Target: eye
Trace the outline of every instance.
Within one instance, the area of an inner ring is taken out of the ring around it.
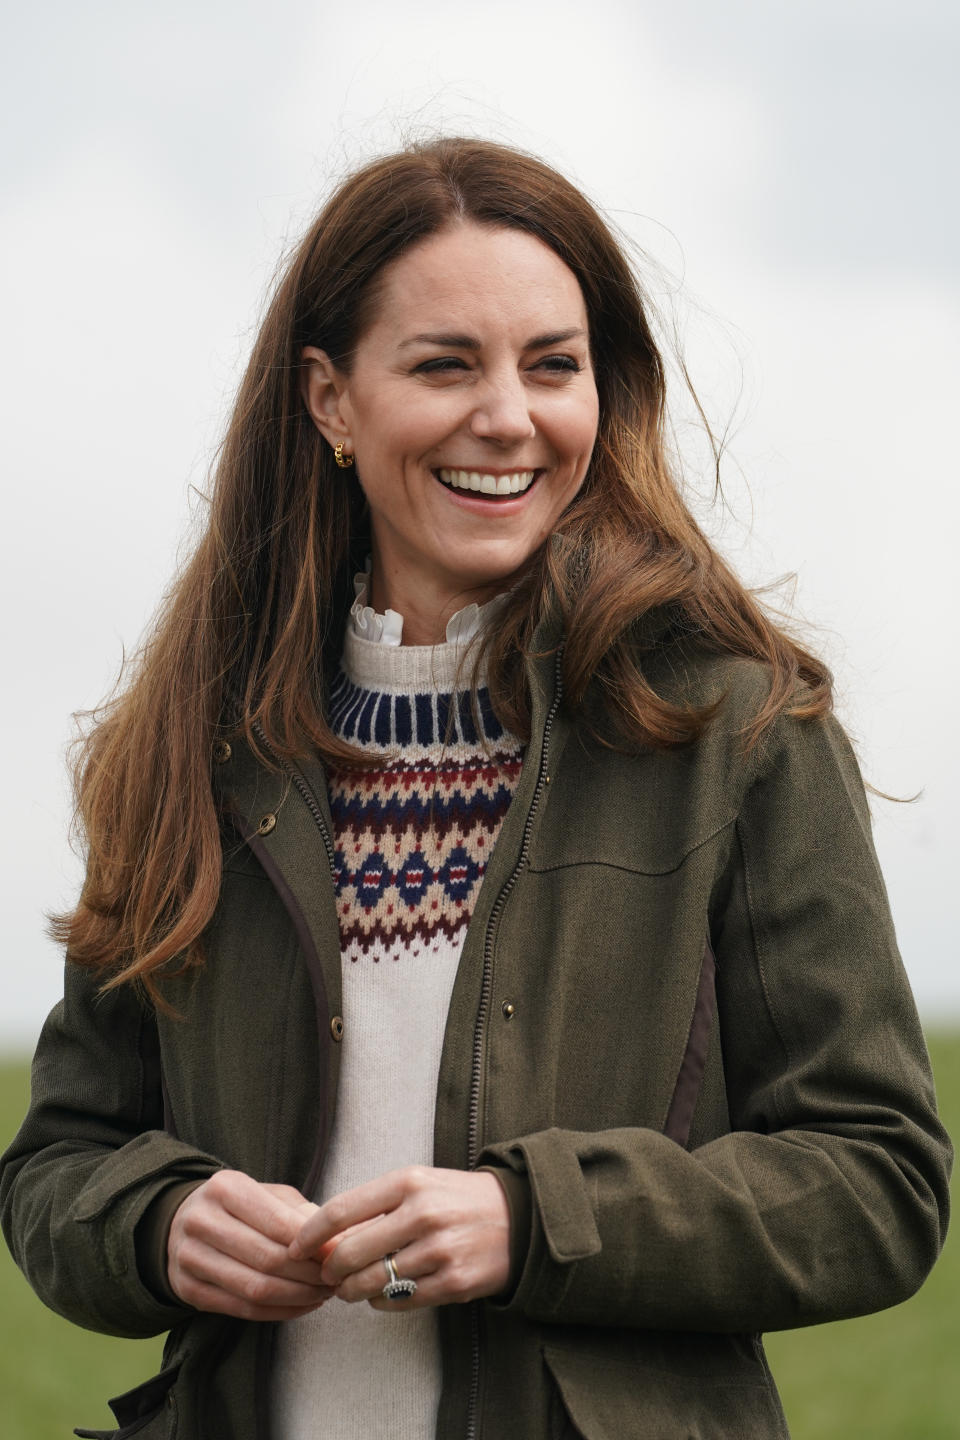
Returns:
[[[582,367],[574,357],[567,355],[550,355],[537,362],[536,368],[542,368],[550,372],[560,374],[566,373],[571,374],[580,372]]]
[[[451,356],[444,356],[425,361],[415,367],[414,373],[429,374],[439,374],[462,370],[467,368],[464,361],[457,357]]]

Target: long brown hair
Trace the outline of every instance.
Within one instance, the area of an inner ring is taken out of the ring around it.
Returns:
[[[369,543],[363,509],[353,476],[337,469],[300,396],[302,347],[320,345],[345,373],[376,304],[384,267],[411,246],[458,220],[520,228],[547,243],[576,275],[585,297],[600,404],[598,440],[583,488],[514,591],[485,647],[492,703],[521,737],[529,732],[530,706],[522,663],[538,621],[552,609],[563,623],[565,696],[576,708],[593,681],[603,685],[611,730],[626,745],[669,746],[693,741],[710,717],[657,696],[645,678],[632,635],[636,618],[659,606],[713,650],[757,658],[769,669],[769,693],[746,738],[753,739],[784,709],[817,715],[830,705],[830,674],[772,621],[713,550],[684,503],[670,470],[664,443],[665,375],[635,274],[607,225],[577,188],[539,160],[501,145],[451,137],[414,146],[366,165],[339,186],[287,263],[258,335],[218,457],[206,531],[163,605],[126,686],[95,716],[76,761],[77,816],[88,849],[86,882],[76,910],[52,922],[74,961],[104,971],[109,985],[138,978],[155,998],[161,970],[196,960],[219,894],[222,846],[211,784],[211,750],[218,737],[239,730],[256,750],[291,759],[313,748],[329,759],[356,763],[357,753],[332,733],[324,709],[325,678],[339,657],[350,577]],[[801,706],[796,704],[797,680],[807,682]]]

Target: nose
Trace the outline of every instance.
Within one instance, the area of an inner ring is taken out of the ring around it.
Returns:
[[[482,391],[477,395],[470,422],[471,431],[477,437],[509,446],[536,436],[536,428],[530,413],[528,397],[520,376],[515,373],[511,376],[492,378],[483,384]]]

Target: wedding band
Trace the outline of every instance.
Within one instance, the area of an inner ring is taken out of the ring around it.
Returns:
[[[412,1279],[399,1277],[394,1262],[394,1256],[396,1252],[392,1252],[384,1257],[384,1264],[387,1270],[388,1280],[382,1289],[382,1295],[389,1300],[402,1300],[412,1297],[417,1289],[417,1282]]]

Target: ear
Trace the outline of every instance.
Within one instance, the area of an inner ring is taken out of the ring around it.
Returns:
[[[347,383],[346,377],[338,370],[325,351],[313,346],[305,346],[301,354],[300,388],[304,402],[317,428],[332,447],[343,442],[345,451],[351,451],[351,436],[343,402]]]

